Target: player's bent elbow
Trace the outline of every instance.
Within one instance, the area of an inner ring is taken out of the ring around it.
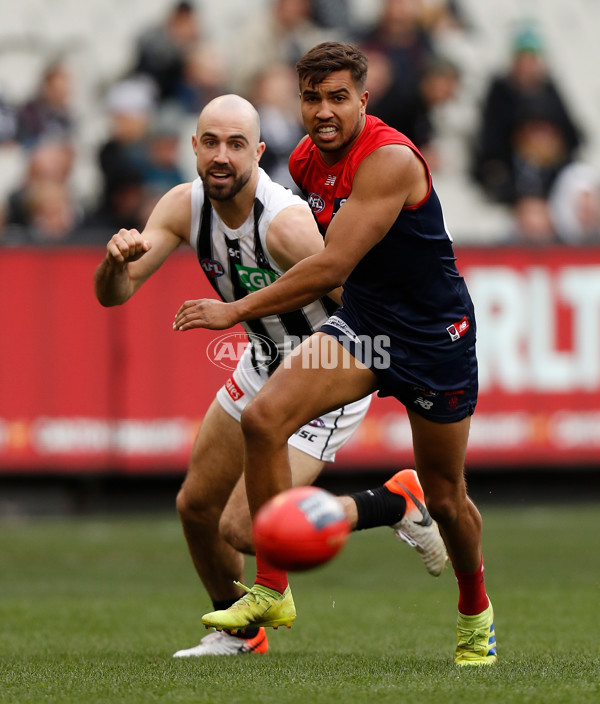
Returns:
[[[342,287],[346,280],[349,274],[346,270],[339,267],[332,267],[322,274],[321,280],[324,287],[329,291]]]
[[[117,305],[120,305],[120,302],[116,302],[102,297],[97,295],[96,297],[98,301],[102,306],[106,308],[113,307]]]
[[[311,275],[318,284],[320,288],[328,292],[340,287],[342,287],[355,265],[355,262],[346,261],[337,253],[326,248],[321,254],[314,258]]]
[[[107,308],[116,306],[124,304],[130,298],[132,294],[126,295],[117,295],[109,293],[96,289],[95,294],[97,300],[102,306]]]

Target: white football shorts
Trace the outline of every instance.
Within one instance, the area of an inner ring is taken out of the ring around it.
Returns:
[[[368,396],[315,419],[298,430],[288,441],[290,445],[311,456],[326,462],[333,462],[337,451],[346,443],[367,413],[372,397]],[[247,346],[232,375],[218,391],[216,397],[222,408],[231,416],[239,422],[244,408],[262,387],[266,380],[252,365],[250,345]]]

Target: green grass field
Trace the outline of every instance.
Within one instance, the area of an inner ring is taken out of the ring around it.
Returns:
[[[416,553],[383,529],[353,535],[345,550],[326,567],[291,577],[298,615],[293,629],[273,631],[267,656],[172,660],[174,650],[196,644],[206,632],[199,625],[201,614],[211,607],[193,571],[175,515],[124,519],[71,519],[5,520],[0,523],[0,702],[104,704],[210,702],[274,704],[425,702],[525,704],[529,702],[600,703],[600,521],[598,504],[514,509],[482,507],[487,584],[495,609],[500,662],[493,668],[461,670],[452,665],[457,588],[450,568],[438,580],[427,575]],[[252,579],[253,563],[249,561],[248,578]]]

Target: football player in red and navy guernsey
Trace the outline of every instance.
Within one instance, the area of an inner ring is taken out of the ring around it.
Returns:
[[[452,244],[427,164],[410,140],[367,113],[367,59],[355,45],[328,41],[313,48],[297,64],[303,122],[308,134],[290,156],[290,172],[306,196],[326,240],[324,249],[294,265],[271,286],[230,304],[207,299],[185,302],[176,314],[174,329],[185,330],[200,327],[223,329],[242,321],[301,307],[343,284],[342,306],[277,370],[245,410],[241,418],[246,450],[246,488],[253,516],[266,500],[291,486],[286,439],[311,418],[373,392],[396,398],[405,406],[412,429],[415,464],[430,513],[438,523],[459,584],[457,640],[454,658],[456,665],[490,665],[497,660],[492,606],[485,589],[481,543],[482,523],[479,512],[467,494],[464,467],[471,417],[476,406],[478,382],[475,346],[475,316],[468,290],[456,267]],[[289,625],[293,619],[287,574],[272,568],[258,553],[255,586],[230,608],[204,615],[203,622],[218,629],[237,630],[252,624]]]

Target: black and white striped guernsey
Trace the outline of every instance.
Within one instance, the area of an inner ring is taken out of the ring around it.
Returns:
[[[209,281],[221,299],[227,302],[236,300],[275,281],[284,272],[271,257],[266,246],[266,235],[273,218],[287,207],[300,205],[307,208],[307,204],[289,190],[271,180],[264,170],[259,168],[259,176],[253,209],[246,221],[234,231],[224,223],[205,196],[201,179],[197,178],[192,184],[191,195],[191,220],[190,243],[195,250],[200,264]],[[303,339],[317,330],[337,307],[330,299],[324,298],[295,311],[266,317],[242,323],[253,346],[253,359],[262,361],[265,368],[272,372],[285,353],[289,351],[290,339]]]

